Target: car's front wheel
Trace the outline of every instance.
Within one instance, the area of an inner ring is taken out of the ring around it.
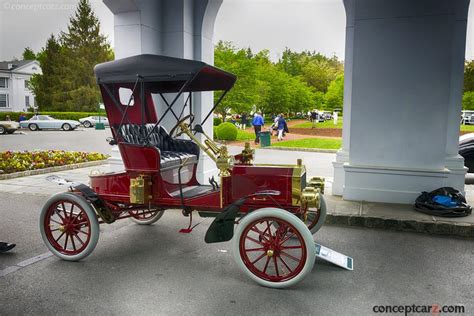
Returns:
[[[28,127],[31,131],[35,131],[39,130],[38,125],[36,124],[29,124]]]
[[[84,127],[88,128],[92,127],[92,123],[89,121],[84,121],[83,123]]]
[[[0,126],[0,135],[5,134],[6,133],[6,129],[2,126]]]
[[[66,123],[62,125],[62,129],[65,131],[69,131],[73,129],[72,128],[70,124]]]

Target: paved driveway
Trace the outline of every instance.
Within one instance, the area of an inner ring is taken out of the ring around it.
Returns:
[[[264,288],[249,280],[238,268],[234,261],[230,242],[208,245],[202,240],[211,220],[206,220],[190,234],[181,234],[177,231],[187,225],[187,220],[176,211],[167,212],[159,222],[151,226],[139,226],[126,220],[102,226],[99,244],[91,256],[78,263],[65,262],[51,256],[36,262],[28,259],[48,252],[41,240],[38,229],[39,211],[47,196],[0,193],[0,238],[15,241],[18,245],[13,253],[0,255],[0,271],[23,261],[27,266],[0,278],[0,315],[96,314],[105,315],[314,315],[370,315],[374,305],[459,304],[465,306],[467,316],[473,312],[472,296],[474,285],[472,266],[474,254],[473,241],[434,236],[356,228],[324,227],[316,237],[318,242],[354,257],[355,271],[347,271],[318,260],[312,273],[301,283],[293,288],[282,290]]]

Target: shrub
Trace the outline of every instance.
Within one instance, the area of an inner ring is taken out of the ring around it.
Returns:
[[[237,136],[238,132],[237,127],[233,124],[229,122],[224,122],[219,125],[216,130],[217,132],[217,138],[220,140],[224,140],[233,141],[237,139]]]
[[[218,139],[217,134],[217,126],[213,126],[213,139],[216,140]]]
[[[42,151],[10,151],[0,152],[0,169],[4,173],[8,173],[52,167],[98,160],[103,160],[108,158],[108,155],[93,152],[89,153],[83,152],[75,152],[56,150],[46,150]]]
[[[222,119],[218,117],[215,117],[213,120],[213,125],[216,126],[220,125],[222,123]]]

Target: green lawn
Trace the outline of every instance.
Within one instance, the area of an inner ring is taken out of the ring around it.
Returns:
[[[329,120],[324,122],[320,122],[316,124],[316,128],[342,128],[342,118],[341,116],[338,120],[337,125],[334,125],[334,121],[333,120]],[[295,125],[290,127],[297,128],[310,128],[312,127],[312,123],[308,121],[308,122],[303,123]]]
[[[474,132],[474,125],[461,125],[460,131],[461,129],[461,131]]]
[[[238,130],[237,139],[235,140],[240,141],[246,141],[255,140],[255,136],[254,132],[247,131],[239,129]]]
[[[341,147],[342,141],[341,139],[317,138],[307,138],[303,139],[293,140],[277,142],[272,142],[272,146],[282,147],[305,148],[329,149],[338,149]]]

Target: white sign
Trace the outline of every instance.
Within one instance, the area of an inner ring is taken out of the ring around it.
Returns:
[[[317,243],[315,243],[317,257],[341,267],[348,270],[353,270],[353,260],[352,258],[321,245]]]

